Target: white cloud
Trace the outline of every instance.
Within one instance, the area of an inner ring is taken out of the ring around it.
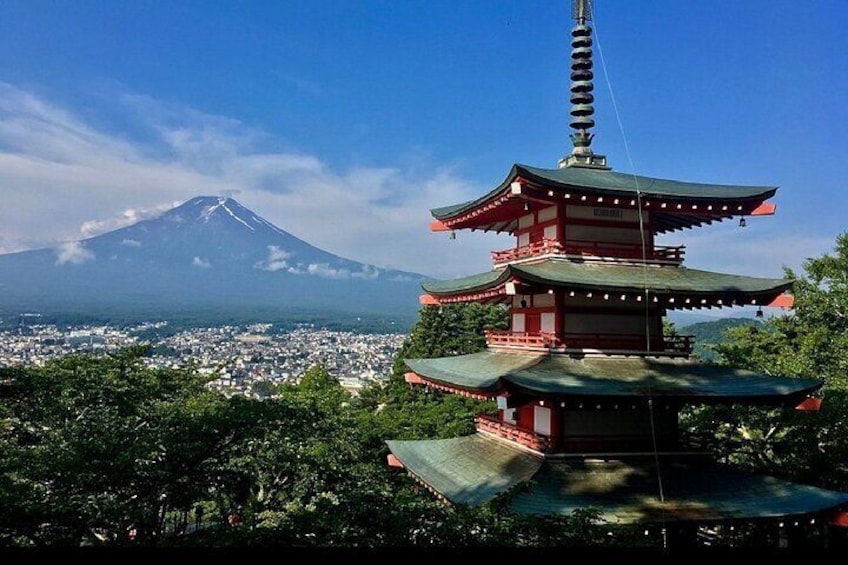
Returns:
[[[121,241],[121,245],[129,247],[141,247],[141,242],[136,240],[130,239],[124,239]]]
[[[0,207],[0,253],[36,247],[55,247],[61,242],[121,227],[162,211],[161,203],[183,201],[201,194],[226,194],[239,190],[238,201],[281,228],[321,248],[357,261],[446,278],[465,275],[490,269],[489,250],[510,247],[515,241],[505,236],[463,232],[454,240],[428,232],[429,208],[456,203],[480,195],[493,186],[469,183],[447,166],[435,165],[425,159],[410,167],[337,167],[318,156],[306,154],[294,147],[279,148],[286,142],[228,117],[208,115],[186,107],[136,95],[110,96],[133,131],[145,131],[144,142],[108,131],[75,112],[15,86],[0,82],[0,185],[5,199]],[[663,243],[689,245],[686,266],[764,276],[781,276],[782,264],[798,269],[804,258],[828,252],[833,244],[833,221],[818,215],[819,198],[793,200],[795,209],[783,206],[777,219],[751,218],[745,231],[726,223],[664,236]],[[351,273],[328,264],[300,265],[288,256],[270,257],[255,268],[316,276],[367,277],[369,273]],[[799,211],[823,220],[792,232],[784,228]],[[385,162],[396,162],[404,155],[388,155]],[[492,171],[494,182],[507,172]]]
[[[206,259],[204,259],[196,255],[193,259],[191,264],[195,267],[207,269],[211,267],[211,263]]]
[[[292,254],[274,245],[271,245],[267,247],[269,252],[266,260],[257,262],[253,268],[273,272],[289,268],[287,260]]]
[[[784,229],[776,218],[749,218],[747,227],[739,228],[737,223],[730,220],[705,228],[674,233],[664,236],[657,242],[661,244],[686,245],[686,260],[684,264],[688,267],[743,275],[778,278],[783,277],[783,267],[789,267],[797,273],[802,271],[802,264],[806,258],[821,255],[830,251],[834,244],[833,238],[796,232]]]
[[[56,265],[73,264],[80,264],[89,261],[94,260],[95,254],[90,250],[86,249],[82,243],[78,241],[71,241],[60,244],[55,250],[57,256]]]
[[[239,201],[283,229],[325,250],[365,263],[448,277],[489,269],[488,250],[508,246],[511,240],[478,234],[461,234],[457,241],[449,241],[445,234],[432,234],[427,231],[428,208],[464,201],[491,187],[474,186],[454,174],[451,169],[426,163],[409,170],[396,167],[352,167],[341,171],[319,158],[295,150],[269,151],[281,141],[230,118],[206,115],[194,110],[140,96],[113,96],[128,120],[136,120],[135,128],[151,134],[143,142],[103,130],[75,113],[8,84],[0,83],[0,187],[11,187],[0,210],[4,250],[12,251],[39,246],[55,246],[57,242],[118,228],[162,212],[164,202],[183,201],[201,194],[218,194],[239,190]],[[347,273],[330,265],[292,265],[290,257],[267,260],[264,269],[310,273],[321,276],[373,278],[375,272]]]
[[[337,279],[348,279],[353,278],[371,280],[378,278],[380,273],[379,269],[374,268],[364,265],[360,271],[352,271],[349,269],[341,267],[333,267],[326,263],[311,263],[298,274],[303,273],[324,278]]]
[[[268,255],[266,259],[256,263],[253,268],[271,272],[284,271],[293,275],[308,275],[334,279],[361,279],[372,280],[378,278],[380,274],[380,269],[364,265],[358,272],[342,267],[333,267],[328,262],[303,264],[299,263],[293,264],[288,261],[294,254],[271,244],[268,248]]]
[[[117,215],[110,218],[99,220],[89,220],[84,222],[80,227],[80,232],[84,238],[89,238],[110,231],[122,228],[136,223],[143,220],[153,218],[172,208],[180,203],[179,200],[167,203],[157,205],[149,208],[139,209],[126,209]],[[128,245],[125,242],[134,240],[124,240],[121,244]]]
[[[377,279],[380,275],[380,270],[365,264],[359,272],[352,272],[351,275],[354,278],[369,280]]]

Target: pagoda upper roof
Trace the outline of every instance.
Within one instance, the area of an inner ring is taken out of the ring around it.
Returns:
[[[408,359],[404,362],[414,372],[425,379],[456,388],[493,395],[503,391],[541,396],[570,397],[664,397],[706,402],[739,401],[793,405],[822,386],[822,382],[816,380],[763,375],[744,370],[709,364],[678,358],[634,356],[582,356],[512,353],[487,350],[473,354],[429,359]]]
[[[772,298],[792,285],[792,279],[759,278],[691,269],[682,266],[627,264],[615,264],[554,258],[530,264],[512,264],[500,269],[456,279],[441,281],[426,281],[421,287],[429,294],[436,297],[442,297],[477,293],[493,289],[512,279],[524,282],[584,290],[595,290],[615,292],[641,291],[646,288],[656,295],[690,294],[695,295],[718,295],[742,298],[766,294]]]
[[[711,462],[703,456],[662,455],[658,458],[664,493],[664,502],[660,500],[657,488],[657,463],[654,457],[638,456],[598,459],[576,457],[557,459],[544,459],[479,434],[443,440],[387,442],[391,451],[410,473],[453,503],[482,504],[520,484],[531,481],[528,487],[520,490],[509,501],[510,510],[523,514],[568,515],[578,508],[594,508],[599,510],[602,518],[614,523],[650,523],[664,521],[704,521],[761,518],[808,514],[832,509],[848,502],[848,494],[790,482],[768,476],[750,473]]]
[[[604,196],[632,198],[639,192],[645,198],[669,199],[678,202],[725,202],[729,203],[752,202],[762,202],[775,194],[777,187],[770,186],[723,185],[686,182],[640,176],[601,169],[582,167],[571,167],[547,169],[515,164],[504,181],[490,192],[476,199],[453,205],[431,209],[431,213],[437,220],[447,220],[458,216],[494,199],[508,189],[512,183],[519,179],[536,185],[542,189],[558,192],[575,192]],[[707,219],[689,222],[694,225]],[[665,210],[665,214],[672,214],[673,210]]]

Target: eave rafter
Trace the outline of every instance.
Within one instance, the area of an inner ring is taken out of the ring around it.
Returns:
[[[563,201],[579,205],[627,209],[639,208],[654,214],[654,228],[657,233],[662,233],[706,225],[739,216],[774,215],[777,206],[763,198],[755,198],[742,201],[711,198],[669,198],[653,195],[644,195],[639,199],[631,193],[608,191],[602,194],[579,187],[562,187],[550,188],[519,177],[488,200],[455,216],[431,222],[431,231],[470,229],[512,233],[517,227],[516,218],[524,212],[524,205],[531,203],[547,207]]]
[[[408,372],[404,374],[404,379],[407,384],[423,386],[437,390],[480,400],[493,400],[500,392],[483,393],[479,391],[475,391],[464,389],[460,387],[444,384],[428,379],[419,375],[414,372]]]
[[[481,291],[438,296],[430,294],[424,294],[419,297],[419,303],[422,305],[442,305],[471,302],[492,303],[504,302],[508,297],[506,290],[505,284],[501,284],[495,287]]]
[[[560,282],[533,275],[516,267],[508,266],[499,277],[486,286],[453,292],[429,293],[423,295],[418,299],[422,305],[437,305],[470,302],[508,302],[512,296],[522,295],[563,293],[565,297],[608,301],[612,304],[637,303],[647,302],[668,310],[715,308],[739,306],[793,307],[795,297],[786,293],[791,281],[764,289],[748,290],[729,288],[705,290],[674,289],[659,287],[639,288],[637,278],[633,284],[601,284],[596,281],[584,283]]]

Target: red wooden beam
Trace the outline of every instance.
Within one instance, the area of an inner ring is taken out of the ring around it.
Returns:
[[[793,295],[789,294],[780,294],[770,303],[766,306],[775,307],[783,307],[790,308],[794,307],[795,300]]]
[[[776,210],[776,204],[772,203],[762,203],[750,213],[751,216],[774,215]]]
[[[830,523],[831,525],[848,528],[848,512],[844,511],[837,513],[833,518]]]
[[[426,306],[432,306],[441,304],[439,299],[429,294],[424,294],[419,296],[419,304]]]
[[[438,232],[451,231],[451,229],[440,220],[434,220],[429,223],[429,229],[434,232]]]
[[[402,468],[404,467],[402,463],[400,461],[395,455],[390,453],[387,457],[387,462],[389,466],[389,467],[398,468]]]
[[[427,384],[425,380],[420,377],[420,376],[413,372],[408,372],[404,374],[404,379],[407,384],[414,385],[423,385]]]
[[[820,410],[822,403],[822,399],[815,397],[808,397],[794,408],[799,411],[805,411],[816,412]]]

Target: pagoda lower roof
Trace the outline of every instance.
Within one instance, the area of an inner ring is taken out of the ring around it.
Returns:
[[[659,498],[656,459],[652,456],[626,456],[598,459],[584,457],[542,458],[480,434],[445,440],[405,441],[387,441],[389,449],[413,476],[453,503],[476,505],[485,503],[521,484],[530,483],[510,497],[509,508],[516,513],[536,515],[569,515],[576,509],[596,508],[603,519],[613,523],[650,523],[664,521],[706,521],[769,518],[809,514],[831,510],[848,502],[848,494],[790,482],[767,476],[745,472],[711,462],[704,456],[662,455],[658,456],[665,501]]]
[[[748,371],[671,357],[625,356],[600,356],[528,354],[487,350],[473,354],[429,359],[406,359],[407,366],[424,379],[455,388],[490,394],[506,391],[537,396],[570,397],[654,397],[677,398],[690,402],[740,401],[794,405],[823,385],[817,380],[762,375]]]
[[[657,295],[687,294],[692,295],[716,295],[745,297],[759,295],[775,296],[790,287],[794,281],[790,279],[759,278],[706,271],[670,265],[613,264],[600,262],[563,259],[547,259],[530,264],[512,264],[500,269],[456,279],[441,281],[426,281],[421,287],[432,296],[441,297],[477,293],[496,288],[509,280],[582,290],[595,290],[615,292],[632,292],[647,289]]]
[[[448,222],[492,202],[509,191],[511,183],[518,181],[527,182],[541,190],[557,193],[577,193],[589,195],[632,198],[638,193],[645,199],[670,200],[675,202],[744,204],[744,212],[731,212],[723,217],[741,213],[749,213],[754,209],[750,206],[760,203],[774,195],[778,188],[771,186],[721,185],[678,181],[640,176],[601,169],[578,167],[547,169],[515,164],[503,182],[488,193],[476,199],[453,205],[431,209],[432,216],[438,220]],[[693,214],[679,213],[672,210],[663,210],[658,221],[659,232],[688,227],[721,218],[712,214]],[[676,220],[671,218],[676,215],[681,217]]]

